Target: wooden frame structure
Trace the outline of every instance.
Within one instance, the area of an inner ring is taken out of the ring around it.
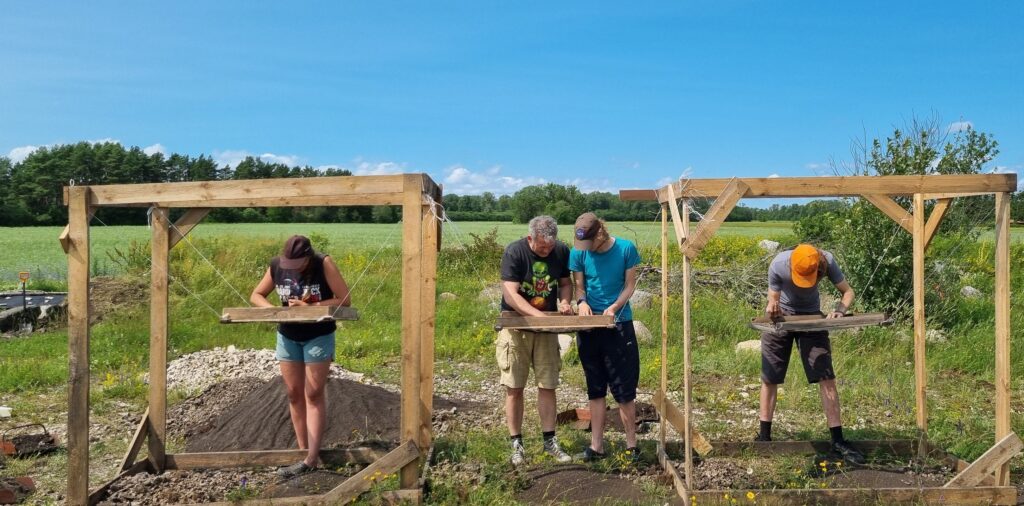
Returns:
[[[64,200],[69,209],[69,222],[59,239],[68,257],[69,385],[67,503],[74,505],[94,504],[110,483],[89,492],[89,281],[90,277],[89,222],[97,207],[152,207],[152,239],[149,404],[114,480],[122,476],[149,470],[231,467],[249,465],[285,465],[300,458],[295,450],[185,454],[166,453],[166,388],[168,321],[168,252],[205,217],[212,207],[268,207],[402,205],[402,265],[401,446],[386,455],[376,455],[368,450],[324,451],[325,455],[355,463],[368,463],[366,470],[385,474],[401,470],[399,497],[417,502],[421,499],[420,466],[431,446],[437,254],[440,247],[440,222],[437,218],[443,190],[424,173],[378,176],[359,176],[86,186],[64,187]],[[324,495],[277,500],[273,503],[335,504],[349,501],[368,489],[371,483],[358,474]],[[173,224],[169,223],[169,208],[189,209]],[[148,459],[135,462],[144,441],[148,443]]]
[[[1010,485],[1008,458],[1021,450],[1010,428],[1010,194],[1016,190],[1016,174],[988,174],[978,175],[868,176],[844,177],[684,179],[655,190],[621,190],[620,199],[658,201],[662,206],[662,325],[661,386],[655,398],[657,410],[667,419],[674,414],[673,425],[683,437],[684,469],[682,477],[668,455],[664,423],[659,434],[659,460],[682,499],[713,502],[732,490],[694,490],[692,457],[695,446],[691,404],[690,273],[691,263],[740,199],[766,197],[860,197],[869,201],[913,236],[915,409],[920,438],[916,441],[854,442],[865,451],[879,447],[898,447],[902,453],[924,455],[938,452],[968,478],[958,477],[942,488],[783,490],[755,490],[756,497],[797,504],[818,500],[845,502],[861,499],[889,502],[915,501],[966,504],[1015,504],[1017,490]],[[927,441],[926,369],[925,358],[925,304],[924,263],[926,249],[954,198],[995,194],[995,446],[974,464],[970,465],[937,449]],[[678,409],[667,399],[668,293],[669,215],[673,224],[677,246],[683,254],[683,409]],[[784,442],[714,442],[714,452],[727,454],[735,449],[762,454],[776,454],[782,451],[813,454],[819,443],[803,441]],[[688,201],[699,197],[716,199],[694,232],[690,234]],[[893,196],[912,197],[913,207],[909,212],[893,200]],[[930,216],[925,216],[925,200],[937,200]]]

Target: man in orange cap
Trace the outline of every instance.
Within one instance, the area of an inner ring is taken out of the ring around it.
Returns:
[[[823,407],[831,435],[833,451],[849,463],[864,464],[864,456],[843,438],[839,401],[832,362],[828,331],[792,332],[766,332],[761,335],[762,365],[762,385],[760,399],[760,431],[756,440],[771,441],[771,425],[776,404],[778,385],[784,382],[794,342],[796,342],[807,379],[811,383],[818,383]],[[769,270],[769,285],[766,312],[772,318],[785,315],[822,315],[818,282],[826,276],[841,294],[841,299],[825,318],[842,318],[854,300],[854,292],[847,282],[832,253],[817,248],[809,244],[801,244],[793,249],[780,252],[771,263]]]

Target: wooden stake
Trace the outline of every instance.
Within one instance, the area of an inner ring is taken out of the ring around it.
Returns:
[[[430,448],[432,437],[432,408],[434,385],[434,350],[437,273],[437,261],[439,245],[438,227],[431,206],[422,206],[422,221],[423,239],[421,263],[423,279],[421,297],[422,307],[420,329],[421,334],[420,361],[420,403],[422,408],[420,434],[417,445],[421,448]]]
[[[403,442],[417,442],[420,437],[422,411],[420,406],[421,370],[421,355],[422,289],[423,283],[422,268],[423,238],[421,209],[423,200],[421,178],[411,175],[405,175],[403,214],[402,324],[402,346],[401,437]],[[414,460],[402,466],[400,484],[403,489],[415,488],[419,475],[418,463]]]
[[[926,438],[927,428],[926,386],[927,382],[926,355],[925,289],[924,283],[925,251],[925,221],[924,200],[922,194],[915,194],[913,201],[914,205],[913,224],[913,280],[914,302],[914,353],[915,375],[916,421],[921,435]]]
[[[685,426],[684,435],[686,457],[684,464],[685,477],[687,489],[693,489],[693,464],[692,453],[693,441],[691,395],[692,390],[691,379],[691,295],[690,290],[691,258],[695,258],[703,244],[697,244],[687,235],[687,248],[693,247],[693,257],[684,254],[683,261],[683,325],[684,403]],[[728,199],[723,205],[731,209],[746,189],[745,185],[731,183],[712,207],[712,211],[724,198]],[[682,218],[683,228],[688,234],[689,228],[689,208],[687,200],[682,200]],[[713,221],[707,229],[705,229],[703,219],[697,233],[703,230],[710,230],[703,242],[709,239],[717,228]],[[723,221],[729,210],[718,211],[716,215]],[[711,219],[718,220],[714,215]]]
[[[998,472],[999,468],[1007,464],[1009,460],[1021,452],[1024,448],[1024,444],[1015,433],[1010,432],[982,455],[947,483],[943,487],[973,487],[979,485],[994,472]]]
[[[668,384],[667,373],[668,317],[668,299],[669,294],[668,285],[669,277],[668,219],[669,206],[676,207],[675,201],[662,203],[661,222],[661,359],[660,392],[667,392]],[[666,440],[666,423],[663,415],[659,428],[659,444],[664,447]],[[657,403],[658,411],[664,414],[666,400],[663,395]]]
[[[69,402],[67,444],[68,448],[67,497],[68,504],[79,506],[88,504],[89,452],[89,276],[90,263],[89,248],[89,187],[70,187],[69,192],[69,233],[67,238],[68,250],[68,300]]]
[[[162,473],[164,469],[166,418],[166,384],[167,362],[169,240],[169,221],[166,209],[155,207],[151,215],[152,238],[151,243],[151,289],[149,405],[149,426],[148,445],[149,459],[155,472]]]
[[[1011,412],[1010,403],[1011,381],[1011,359],[1010,355],[1011,333],[1010,311],[1011,307],[1010,282],[1010,193],[996,193],[995,206],[996,221],[995,226],[995,361],[995,435],[998,440],[1011,432]],[[1004,463],[996,474],[996,485],[1009,485],[1009,465]]]

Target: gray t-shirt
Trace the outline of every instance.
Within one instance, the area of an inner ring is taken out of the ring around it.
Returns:
[[[797,287],[793,282],[791,275],[791,261],[792,250],[786,250],[777,254],[770,265],[768,280],[770,290],[781,292],[780,302],[781,310],[786,314],[801,313],[815,313],[821,311],[818,285],[808,288]],[[844,281],[845,277],[831,252],[820,250],[827,260],[826,275],[833,284],[838,284]]]

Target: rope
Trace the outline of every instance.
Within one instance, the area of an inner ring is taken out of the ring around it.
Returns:
[[[374,263],[382,251],[387,247],[397,231],[401,228],[401,220],[398,227],[394,227],[388,237],[383,241],[381,241],[381,245],[371,259],[367,263],[363,270],[350,288],[346,297],[342,301],[343,304],[346,300],[351,300],[351,295],[358,286],[370,268]],[[344,305],[339,305],[330,316],[334,318]]]

